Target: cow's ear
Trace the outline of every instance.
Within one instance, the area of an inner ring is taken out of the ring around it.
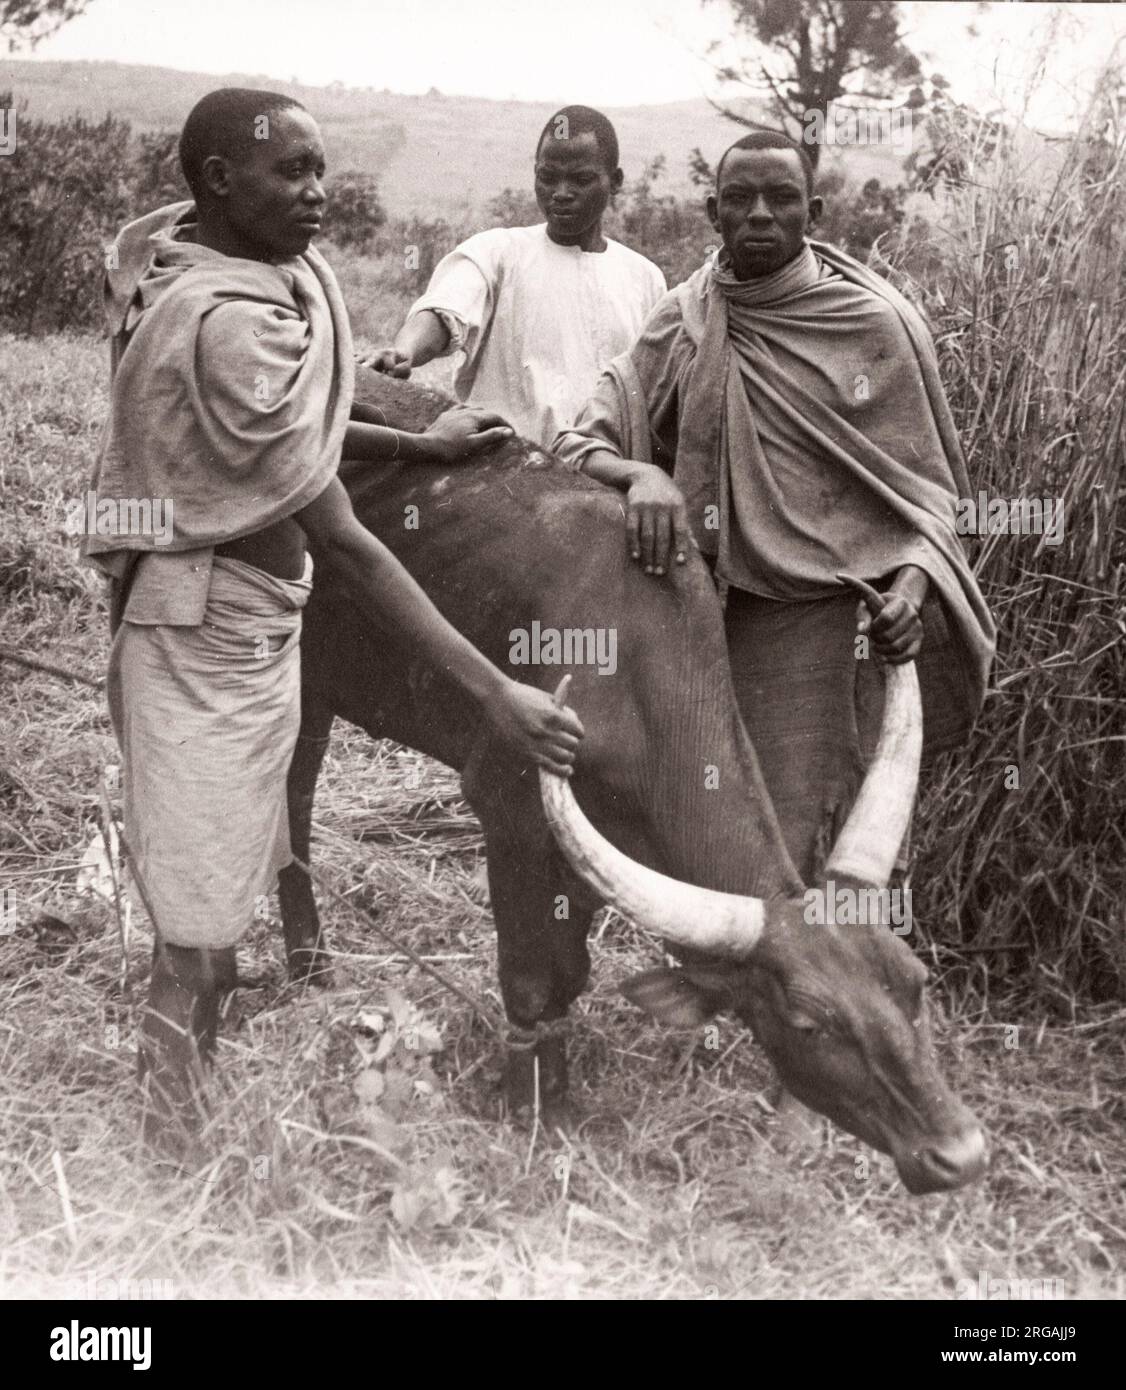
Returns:
[[[622,994],[631,1002],[661,1022],[678,1027],[696,1027],[707,1021],[729,1001],[726,989],[706,986],[690,978],[683,970],[669,967],[651,970],[629,978],[620,987]]]

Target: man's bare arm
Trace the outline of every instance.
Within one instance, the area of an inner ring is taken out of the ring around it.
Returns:
[[[569,775],[583,731],[580,721],[571,709],[558,709],[546,693],[511,680],[450,625],[394,555],[358,523],[340,479],[334,479],[324,491],[294,517],[305,531],[319,561],[335,569],[375,622],[410,643],[418,653],[449,676],[476,703],[496,734],[517,752],[559,774]]]
[[[683,496],[668,474],[655,465],[623,459],[610,450],[598,449],[584,456],[581,467],[587,475],[625,493],[627,502],[626,531],[631,557],[643,565],[645,572],[661,576],[667,571],[674,553],[677,564],[685,563],[691,538]]]
[[[378,408],[354,404],[342,451],[343,458],[374,462],[382,462],[398,459],[406,462],[437,463],[447,464],[471,457],[495,447],[512,436],[513,432],[500,415],[459,405],[444,412],[420,435],[397,430],[376,422],[384,416]]]
[[[919,566],[905,565],[898,571],[888,593],[901,596],[910,602],[917,611],[921,609],[929,591],[929,577]]]
[[[363,359],[364,365],[399,378],[407,378],[414,367],[422,365],[445,352],[449,346],[450,334],[446,324],[436,312],[426,309],[411,316],[403,326],[391,347],[380,349],[371,356]]]

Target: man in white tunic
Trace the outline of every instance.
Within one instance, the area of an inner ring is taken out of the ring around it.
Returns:
[[[546,123],[535,156],[535,192],[546,222],[530,227],[492,229],[470,237],[438,264],[425,294],[411,308],[393,346],[376,353],[369,365],[399,376],[436,357],[459,351],[465,354],[454,383],[461,401],[498,411],[523,435],[548,447],[558,432],[571,427],[610,361],[633,346],[649,313],[666,289],[663,273],[649,260],[603,234],[602,219],[610,199],[623,185],[616,134],[606,117],[584,106],[566,106]]]

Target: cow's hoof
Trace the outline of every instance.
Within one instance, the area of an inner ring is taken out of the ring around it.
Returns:
[[[290,984],[320,988],[331,988],[334,982],[334,975],[331,956],[328,952],[316,947],[298,949],[287,953],[287,971]]]
[[[544,1129],[552,1134],[560,1134],[566,1138],[570,1138],[576,1135],[587,1117],[569,1092],[550,1098],[541,1111],[540,1121]]]
[[[568,1079],[565,1044],[562,1038],[548,1038],[537,1043],[534,1048],[510,1049],[506,1058],[502,1083],[504,1104],[508,1115],[513,1118],[533,1118],[538,1110],[541,1123],[553,1128],[560,1124],[567,1128],[574,1123],[574,1116],[568,1093]]]
[[[530,1130],[538,1123],[540,1130],[549,1134],[560,1133],[569,1138],[578,1132],[586,1118],[569,1094],[564,1093],[541,1099],[538,1114],[532,1103],[515,1106],[505,1098],[505,1114],[508,1121],[521,1129]]]

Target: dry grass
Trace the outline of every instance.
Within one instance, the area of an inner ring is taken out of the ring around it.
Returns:
[[[836,1132],[816,1152],[789,1152],[773,1112],[770,1072],[741,1027],[723,1021],[713,1047],[649,1023],[616,996],[615,981],[657,960],[656,947],[613,919],[595,945],[595,985],[575,1011],[574,1080],[587,1120],[569,1140],[498,1120],[495,1042],[479,1017],[377,937],[360,913],[332,904],[324,912],[338,958],[335,989],[321,995],[286,992],[276,923],[258,925],[240,956],[245,981],[223,1028],[208,1166],[189,1180],[146,1166],[139,1155],[130,1022],[147,974],[147,941],[136,934],[123,990],[116,922],[108,905],[75,897],[75,870],[94,823],[101,769],[116,756],[100,695],[41,673],[0,664],[0,886],[15,891],[18,926],[0,940],[0,1216],[4,1231],[3,1293],[57,1295],[126,1279],[169,1280],[177,1296],[951,1298],[961,1278],[1061,1278],[1069,1298],[1126,1294],[1122,1018],[1105,1008],[1066,1028],[1026,1015],[1013,1048],[1008,1015],[964,990],[939,1032],[946,1071],[989,1129],[994,1158],[986,1183],[958,1196],[907,1199],[887,1163]],[[492,923],[473,886],[481,842],[449,772],[411,752],[338,729],[318,798],[315,855],[330,884],[381,912],[380,921],[497,1011]],[[59,534],[61,498],[81,488],[104,406],[103,348],[87,340],[0,341],[0,536],[0,642],[96,675],[105,663],[104,613]]]

